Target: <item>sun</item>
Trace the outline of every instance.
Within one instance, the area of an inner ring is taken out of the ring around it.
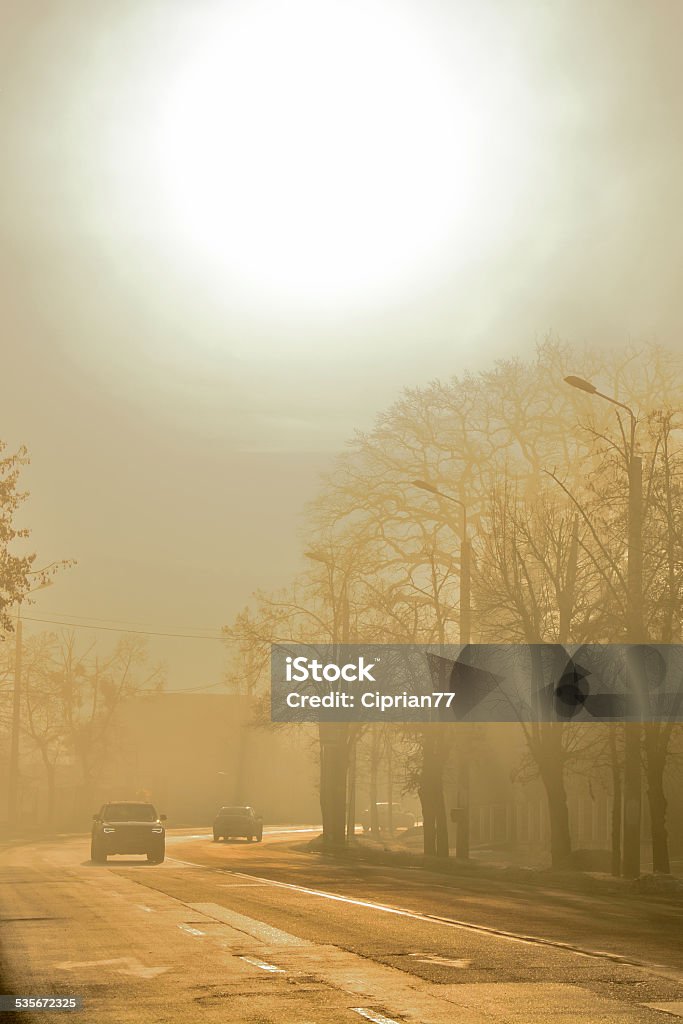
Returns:
[[[218,6],[209,34],[193,41],[166,86],[154,138],[160,196],[166,215],[186,254],[220,288],[249,302],[294,307],[338,307],[385,300],[429,272],[443,247],[458,238],[476,201],[484,139],[470,89],[459,88],[428,22],[419,15],[420,6],[377,0],[257,2]]]

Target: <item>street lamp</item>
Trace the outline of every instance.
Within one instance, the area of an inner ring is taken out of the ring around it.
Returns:
[[[467,509],[465,502],[458,498],[443,492],[430,482],[422,480],[412,480],[413,486],[439,497],[459,505],[462,510],[462,530],[460,548],[460,570],[459,637],[460,643],[465,645],[471,643],[471,543],[468,536]],[[458,814],[456,837],[456,859],[469,859],[470,849],[469,837],[470,823],[470,789],[469,758],[461,755],[459,759],[459,793],[457,798],[460,808]]]
[[[339,641],[343,644],[348,643],[350,628],[350,617],[348,595],[348,586],[349,570],[343,574],[342,583],[339,598],[341,606],[341,630],[338,629],[338,608],[334,585],[335,563],[333,557],[320,549],[308,549],[304,553],[305,557],[325,565],[329,572],[331,597],[333,617],[333,641],[336,645]]]
[[[16,823],[17,813],[19,770],[19,741],[21,722],[21,685],[22,663],[22,646],[23,626],[21,618],[21,599],[18,603],[17,622],[15,637],[15,665],[13,689],[12,722],[11,744],[8,771],[8,824],[11,828]],[[52,585],[52,580],[44,577],[39,584],[26,593],[29,594],[48,587]],[[27,574],[28,575],[42,575],[48,568]]]
[[[592,383],[580,377],[571,375],[564,378],[566,383],[590,395],[598,397],[627,412],[630,420],[630,437],[626,452],[628,480],[627,597],[626,613],[627,643],[640,644],[645,638],[642,601],[642,568],[643,564],[642,525],[642,499],[643,495],[642,472],[642,460],[635,452],[637,417],[629,406],[602,392]],[[622,856],[622,874],[630,879],[640,875],[641,796],[640,724],[625,722],[623,847]]]

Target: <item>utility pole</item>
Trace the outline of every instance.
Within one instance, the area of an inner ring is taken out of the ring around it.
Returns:
[[[643,612],[643,543],[642,539],[643,523],[642,459],[636,453],[636,415],[629,406],[599,391],[591,382],[577,376],[567,376],[564,381],[571,386],[605,400],[627,412],[630,420],[630,434],[626,456],[628,480],[627,572],[626,589],[626,639],[628,644],[640,644],[646,640]],[[641,854],[642,781],[641,756],[641,722],[624,722],[624,733],[623,835],[621,873],[625,878],[636,878],[640,876]]]
[[[22,636],[23,626],[21,618],[21,604],[19,604],[15,637],[15,658],[12,715],[12,727],[8,779],[8,823],[10,828],[14,828],[17,823],[19,777],[19,742],[21,718],[21,685],[22,663]]]
[[[471,752],[469,740],[470,727],[464,726],[467,730],[467,749],[459,751],[457,792],[458,812],[458,821],[456,829],[456,858],[460,860],[468,860],[470,856],[470,762]],[[467,530],[467,507],[463,504],[463,513],[462,536],[460,550],[460,603],[459,636],[460,644],[467,645],[471,643],[471,544]]]
[[[627,582],[628,592],[628,643],[637,644],[645,641],[642,602],[642,459],[634,454],[635,424],[632,420],[632,440],[628,471],[629,481],[628,548]],[[642,795],[641,740],[641,722],[626,722],[624,726],[625,732],[624,761],[624,799],[623,818],[622,875],[627,878],[636,878],[640,875]]]

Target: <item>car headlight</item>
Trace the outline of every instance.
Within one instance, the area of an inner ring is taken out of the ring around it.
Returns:
[[[115,832],[115,828],[106,826],[102,829],[104,833],[111,833]]]
[[[153,827],[151,831],[154,833],[163,833],[163,827]]]

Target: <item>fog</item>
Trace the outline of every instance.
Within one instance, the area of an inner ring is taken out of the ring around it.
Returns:
[[[650,1021],[682,1013],[680,947],[683,882],[683,346],[683,232],[683,2],[675,0],[0,0],[0,994],[0,1010],[87,1009],[87,1020],[173,1020],[240,1021],[379,1021],[511,1020]]]
[[[300,510],[317,487],[317,474],[355,429],[366,429],[403,388],[489,365],[496,356],[526,355],[549,331],[582,345],[607,346],[644,338],[679,344],[681,237],[675,212],[681,204],[682,86],[679,48],[683,14],[678,2],[577,2],[545,8],[532,2],[402,5],[439,40],[439,59],[462,64],[463,37],[475,48],[454,86],[477,119],[477,89],[486,81],[493,120],[480,125],[498,166],[468,169],[485,184],[424,271],[373,298],[346,296],[326,307],[279,304],[267,293],[246,299],[229,281],[218,281],[164,214],[147,140],[170,77],[189,47],[224,23],[227,5],[135,2],[106,5],[5,0],[1,12],[3,161],[0,203],[4,355],[0,380],[4,437],[12,447],[26,442],[33,458],[24,480],[32,495],[24,514],[40,559],[76,558],[79,563],[26,613],[47,619],[131,626],[160,632],[217,631],[259,586],[276,587],[300,565]],[[152,652],[168,661],[170,688],[213,686],[222,678],[223,655],[217,642],[155,639]]]

